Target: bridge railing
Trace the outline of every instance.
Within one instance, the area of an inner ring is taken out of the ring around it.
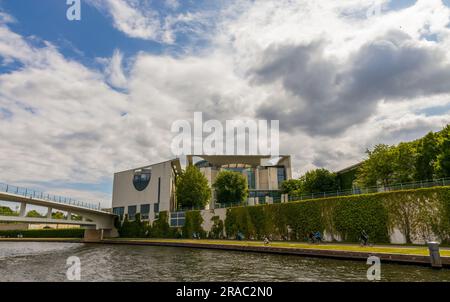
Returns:
[[[0,184],[0,192],[4,192],[19,195],[26,197],[44,200],[70,205],[86,208],[94,210],[101,210],[100,202],[97,204],[80,201],[72,198],[55,195],[27,188],[1,183]]]

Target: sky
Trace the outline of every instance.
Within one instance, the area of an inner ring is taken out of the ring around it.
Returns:
[[[295,177],[313,168],[325,168],[335,171],[364,160],[366,149],[379,143],[394,144],[419,138],[428,132],[442,129],[450,120],[450,0],[348,0],[344,1],[322,0],[240,0],[81,0],[81,20],[69,21],[66,16],[68,6],[65,0],[0,0],[0,182],[29,187],[110,206],[114,172],[171,159],[171,123],[181,119],[192,120],[194,111],[203,111],[205,119],[263,119],[280,121],[280,153],[292,155]]]

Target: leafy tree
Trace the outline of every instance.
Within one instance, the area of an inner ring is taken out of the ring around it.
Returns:
[[[395,148],[389,146],[384,144],[380,144],[376,145],[372,151],[368,150],[367,149],[368,159],[364,161],[358,171],[357,176],[357,184],[361,186],[374,186],[380,183],[386,186],[392,182],[394,173],[394,167],[393,163],[395,160]]]
[[[417,154],[413,143],[401,143],[393,149],[394,155],[393,169],[394,169],[393,177],[396,182],[409,182],[413,181],[416,172],[415,161]]]
[[[17,216],[17,212],[13,211],[11,208],[3,206],[0,206],[0,215],[3,216]]]
[[[435,169],[438,176],[441,177],[450,177],[450,125],[447,126],[447,127],[442,130],[440,134],[439,149],[439,154],[437,157],[436,165]]]
[[[54,213],[52,213],[52,218],[55,219],[64,219],[65,217],[64,213],[58,211]]]
[[[35,210],[32,210],[28,212],[26,216],[29,217],[41,218],[44,217],[44,216],[40,214],[40,213]]]
[[[280,188],[282,193],[285,194],[290,194],[290,195],[297,191],[301,190],[302,186],[302,182],[298,179],[289,179],[291,180],[286,180],[282,182]]]
[[[304,193],[314,193],[334,191],[338,189],[337,180],[336,174],[329,171],[325,169],[317,169],[306,172],[306,174],[300,178],[301,186],[301,191]]]
[[[220,203],[226,203],[235,202],[239,203],[244,201],[248,195],[248,187],[247,180],[240,172],[226,171],[226,170],[219,173],[213,186],[216,192],[217,200]]]
[[[188,166],[186,170],[178,177],[176,182],[177,190],[176,194],[178,203],[183,207],[203,207],[210,201],[211,195],[211,190],[209,186],[208,181],[198,168],[194,166]]]
[[[437,157],[439,152],[438,143],[435,135],[432,131],[419,141],[417,152],[417,156],[415,164],[416,168],[415,180],[424,180],[433,179],[434,175],[434,168]]]

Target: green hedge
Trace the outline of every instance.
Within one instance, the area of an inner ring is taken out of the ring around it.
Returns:
[[[238,232],[242,232],[247,239],[261,239],[265,236],[270,236],[274,238],[294,240],[306,240],[309,233],[318,231],[339,236],[341,240],[349,242],[357,242],[362,230],[366,230],[372,242],[383,243],[389,242],[389,235],[395,226],[406,236],[408,242],[418,239],[428,240],[432,233],[437,234],[443,242],[450,242],[450,186],[424,189],[351,196],[302,201],[297,202],[249,207],[240,207],[228,209],[225,221],[225,228],[228,238],[235,238]]]
[[[201,215],[200,211],[189,211],[185,213],[185,223],[182,229],[182,233],[184,238],[191,238],[193,237],[193,233],[197,233],[201,238],[205,238],[206,237],[206,233],[201,226],[203,222],[203,219]]]
[[[84,229],[78,228],[74,229],[49,229],[27,230],[8,230],[0,231],[0,237],[16,238],[21,235],[25,238],[83,238],[84,234]]]

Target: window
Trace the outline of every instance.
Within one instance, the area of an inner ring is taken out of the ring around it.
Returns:
[[[151,169],[146,168],[148,169],[144,169],[136,170],[134,173],[133,180],[133,184],[136,190],[141,191],[145,190],[147,187],[150,181],[152,172]]]
[[[136,215],[137,206],[128,206],[128,219],[130,220],[134,220]]]
[[[123,207],[115,207],[117,208],[113,208],[113,214],[117,215],[118,217],[119,215],[120,220],[123,220],[124,212],[125,208]]]
[[[154,206],[154,213],[159,213],[159,203],[155,203]]]
[[[277,169],[277,173],[278,185],[279,185],[284,181],[286,180],[286,176],[285,169],[284,167],[278,167]]]
[[[173,227],[180,227],[184,226],[185,220],[185,213],[183,212],[173,212],[171,213],[170,214],[170,226]]]
[[[149,219],[150,205],[151,204],[144,204],[140,206],[141,219],[145,220]]]
[[[250,189],[254,189],[256,188],[255,181],[255,171],[252,169],[247,169],[247,173],[248,187]]]

